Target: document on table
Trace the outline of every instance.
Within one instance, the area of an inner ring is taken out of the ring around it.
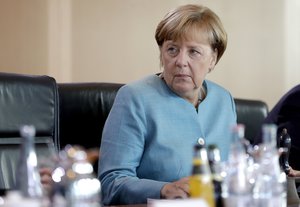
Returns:
[[[147,207],[171,207],[169,206],[176,207],[208,207],[208,204],[202,199],[175,199],[171,200],[167,199],[148,199],[147,202]]]

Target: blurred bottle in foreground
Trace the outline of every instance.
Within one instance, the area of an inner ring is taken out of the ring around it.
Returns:
[[[54,181],[54,185],[52,199],[52,207],[101,207],[101,188],[100,181],[95,177],[92,164],[87,160],[87,156],[86,152],[82,149],[78,147],[67,146],[64,150],[60,152],[59,160],[58,165],[53,172],[52,177]]]
[[[287,196],[286,189],[286,175],[281,169],[279,162],[279,153],[277,147],[277,129],[276,125],[272,124],[265,124],[262,126],[263,138],[263,142],[260,146],[259,165],[259,170],[256,182],[254,188],[253,192],[254,202],[254,206],[261,207],[284,207],[287,205],[286,196]]]
[[[238,124],[232,128],[232,139],[227,166],[227,174],[223,181],[222,186],[222,195],[224,203],[224,206],[229,207],[238,207],[251,206],[252,200],[252,186],[249,182],[248,177],[248,157],[244,143],[244,136],[245,128],[243,124]]]
[[[212,178],[214,186],[214,190],[216,207],[223,207],[223,203],[221,195],[222,191],[222,181],[223,179],[221,174],[222,172],[221,160],[220,151],[218,147],[216,145],[212,144],[208,146],[208,157],[210,169],[212,174]]]
[[[287,174],[289,174],[290,169],[289,160],[289,156],[291,145],[291,138],[289,134],[288,133],[286,128],[284,128],[280,134],[279,139],[279,147],[283,149],[284,149],[284,151],[280,157],[280,164],[283,171]]]
[[[40,176],[38,171],[37,162],[37,157],[34,142],[35,134],[35,130],[34,126],[28,126],[26,125],[21,127],[20,134],[22,138],[22,142],[19,163],[18,168],[17,183],[17,189],[21,191],[21,192],[24,197],[35,198],[42,198],[43,193],[42,188],[40,181]]]
[[[198,144],[194,146],[194,152],[193,163],[192,174],[190,177],[190,194],[191,198],[200,198],[204,199],[207,203],[209,207],[215,207],[214,192],[214,187],[213,185],[211,173],[208,160],[207,152],[205,147],[204,144]]]
[[[75,178],[71,181],[66,195],[67,201],[70,207],[100,207],[101,197],[100,199],[101,188],[100,181],[94,176],[93,171],[93,167],[86,159],[86,153],[83,151],[77,151],[74,157],[74,162],[72,166],[72,169],[75,174]]]
[[[35,149],[35,127],[30,125],[25,125],[20,128],[20,135],[22,139],[21,149],[20,151],[16,183],[16,191],[9,195],[8,197],[13,195],[14,199],[12,200],[18,200],[17,197],[18,197],[20,202],[19,205],[28,206],[39,206],[42,201],[43,193],[42,186],[40,180],[40,176],[38,171],[36,150]],[[20,194],[19,198],[16,194]]]

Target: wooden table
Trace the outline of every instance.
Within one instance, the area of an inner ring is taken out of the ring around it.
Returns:
[[[103,206],[106,207],[147,207],[147,204],[140,204],[138,205],[125,205],[111,206]],[[300,207],[299,205],[289,205],[286,207]]]
[[[103,206],[106,207],[147,207],[147,204],[139,204],[137,205],[127,205],[113,206]],[[299,205],[289,205],[286,207],[300,207]]]
[[[125,205],[111,206],[103,206],[106,207],[147,207],[147,204],[139,204],[137,205]],[[300,207],[299,205],[287,205],[287,207]]]
[[[138,205],[125,205],[111,206],[103,206],[106,207],[147,207],[147,204],[140,204]],[[299,205],[289,205],[286,207],[300,207]]]
[[[103,206],[106,207],[147,207],[147,204],[136,204],[134,205],[125,205],[111,206]]]

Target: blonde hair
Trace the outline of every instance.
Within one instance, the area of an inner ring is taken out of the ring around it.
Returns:
[[[160,48],[166,40],[173,40],[186,39],[190,37],[195,38],[201,36],[206,35],[209,43],[213,51],[217,51],[217,63],[225,51],[227,44],[227,35],[225,31],[221,21],[217,15],[213,11],[206,7],[199,5],[193,5],[189,4],[189,5],[180,6],[173,10],[168,13],[158,25],[156,30],[155,37],[157,43]],[[205,32],[203,35],[203,30]]]

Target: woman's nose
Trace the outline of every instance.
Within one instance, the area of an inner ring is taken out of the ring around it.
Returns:
[[[181,50],[177,56],[176,55],[176,60],[175,62],[176,66],[182,68],[182,67],[186,67],[188,64],[188,54],[186,52],[182,51]]]

